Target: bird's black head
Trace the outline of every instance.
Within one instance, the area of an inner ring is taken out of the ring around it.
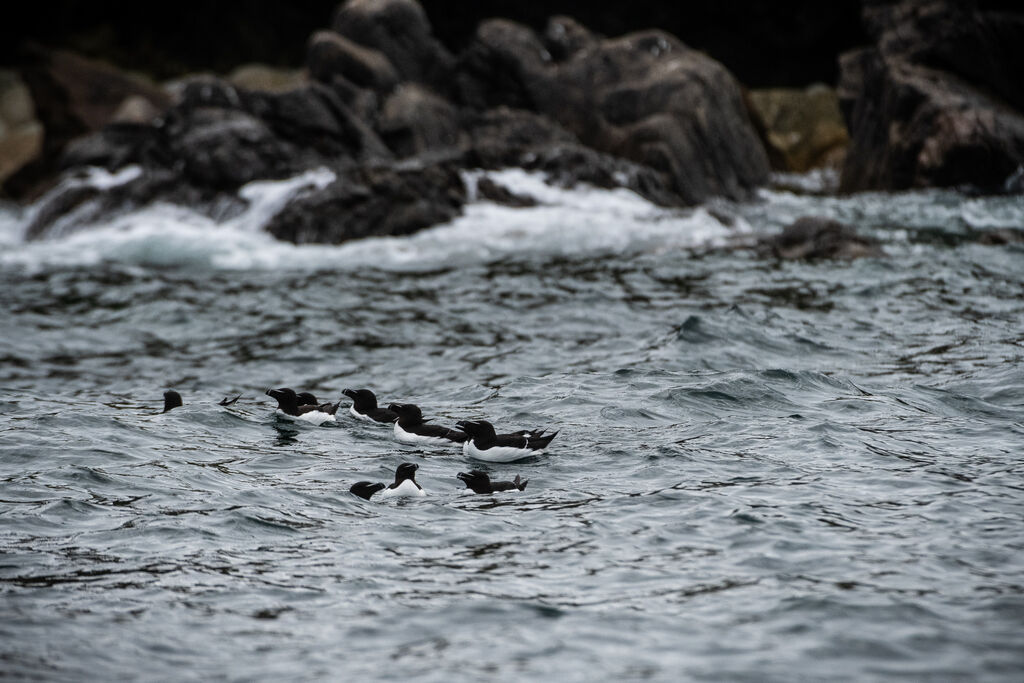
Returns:
[[[459,472],[456,477],[465,483],[467,487],[478,493],[486,493],[491,491],[490,479],[488,474],[479,470],[472,470],[469,472]]]
[[[397,403],[393,403],[388,406],[388,409],[397,414],[401,423],[408,424],[418,424],[424,422],[421,409],[417,406],[413,404]]]
[[[291,415],[296,414],[299,403],[296,392],[290,388],[282,388],[278,389],[268,389],[266,394],[274,398],[278,401],[278,407],[284,412]]]
[[[176,390],[168,390],[164,392],[164,407],[163,412],[165,413],[175,408],[183,405],[182,397]]]
[[[418,468],[418,465],[414,463],[402,463],[396,468],[395,477],[395,484],[399,484],[403,481],[407,479],[415,481],[415,473]]]
[[[297,404],[298,406],[307,405],[318,405],[319,403],[316,398],[312,393],[308,392],[301,392],[296,394]]]
[[[495,437],[495,431],[492,425],[488,422],[484,420],[462,420],[455,424],[473,440],[492,439]]]
[[[345,388],[342,393],[352,399],[354,408],[359,412],[364,412],[378,408],[375,394],[370,389],[360,389],[356,390]]]

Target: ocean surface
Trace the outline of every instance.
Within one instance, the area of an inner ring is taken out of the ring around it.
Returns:
[[[34,209],[0,208],[0,678],[70,681],[530,680],[793,681],[838,680],[1021,681],[1024,658],[1024,247],[979,244],[980,231],[1024,225],[1022,199],[930,192],[834,197],[765,189],[756,201],[666,211],[626,191],[551,188],[521,171],[494,174],[502,183],[543,200],[536,208],[512,209],[475,201],[457,221],[407,238],[369,240],[336,247],[283,245],[260,231],[267,218],[304,186],[330,181],[321,170],[295,179],[243,187],[247,210],[221,222],[185,208],[157,205],[87,227],[71,218],[46,242],[22,240]],[[314,391],[321,400],[339,400],[343,388],[372,388],[385,401],[415,402],[438,424],[483,417],[508,430],[543,427],[560,430],[547,454],[510,465],[473,464],[456,448],[425,449],[397,444],[388,427],[354,421],[344,402],[336,423],[315,427],[275,414],[270,386]],[[804,214],[835,217],[882,241],[887,257],[794,264],[758,257],[748,245]],[[404,461],[417,463],[427,498],[395,502],[358,499],[347,490],[357,480],[387,481]],[[522,493],[467,494],[455,474],[476,467],[499,479],[529,479]],[[159,415],[168,388],[181,392],[185,406]],[[89,183],[121,182],[98,171]]]

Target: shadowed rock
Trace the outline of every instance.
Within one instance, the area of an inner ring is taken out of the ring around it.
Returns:
[[[447,92],[451,82],[454,58],[432,34],[431,26],[423,9],[416,0],[348,0],[337,9],[331,26],[335,32],[356,43],[376,50],[386,56],[401,80],[424,83],[443,93]]]
[[[841,191],[970,185],[983,191],[1000,191],[1009,176],[1024,162],[1024,85],[1019,66],[1024,63],[1024,15],[982,11],[964,3],[935,0],[906,0],[895,3],[869,2],[864,11],[865,23],[876,42],[874,46],[845,53],[841,58],[840,102],[853,139],[841,175]]]
[[[468,105],[483,109],[500,105],[532,110],[551,118],[589,147],[637,162],[667,175],[673,191],[689,203],[696,203],[716,194],[739,199],[768,178],[768,160],[746,113],[737,83],[721,65],[661,31],[644,31],[613,39],[597,39],[576,23],[553,19],[545,36],[571,35],[573,39],[552,42],[553,53],[531,29],[508,20],[495,19],[481,23],[473,42],[460,57],[459,93]]]
[[[390,92],[399,82],[399,77],[391,63],[385,55],[377,50],[361,46],[339,34],[329,31],[317,31],[310,39],[307,51],[307,64],[313,78],[329,84],[335,76],[341,76],[356,86],[384,93]]]

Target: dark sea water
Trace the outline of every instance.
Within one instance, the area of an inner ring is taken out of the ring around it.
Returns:
[[[977,244],[977,231],[1024,225],[1020,198],[970,198],[950,192],[815,198],[767,191],[760,201],[671,213],[626,193],[543,189],[534,178],[512,173],[504,180],[545,200],[545,206],[521,211],[477,203],[457,222],[410,238],[328,247],[291,247],[259,234],[259,224],[295,187],[279,183],[246,188],[252,210],[220,225],[182,209],[158,206],[38,244],[19,240],[27,212],[0,211],[0,677],[55,680],[690,680],[707,681],[920,680],[1020,681],[1024,672],[1024,247]],[[561,430],[548,454],[515,464],[475,464],[499,479],[528,478],[524,493],[465,494],[455,474],[475,466],[456,449],[422,449],[396,444],[388,428],[357,422],[340,410],[337,423],[316,427],[275,415],[267,386],[293,386],[336,401],[344,387],[370,387],[386,400],[416,401],[438,423],[484,417],[507,429],[546,427]],[[882,240],[888,257],[850,262],[780,263],[726,245],[773,231],[804,213],[837,217]],[[416,462],[428,498],[366,502],[347,492],[356,480],[387,481],[402,461]],[[182,392],[185,407],[158,415],[167,387]],[[243,397],[228,409],[216,401],[238,392]]]

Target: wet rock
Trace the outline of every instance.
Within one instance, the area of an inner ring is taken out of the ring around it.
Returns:
[[[457,111],[453,105],[419,84],[410,82],[398,87],[385,101],[378,119],[378,132],[391,151],[400,157],[407,157],[431,151],[455,148],[459,142],[460,130]]]
[[[847,191],[969,185],[984,191],[1000,191],[1007,178],[1024,162],[1024,82],[1016,65],[1024,63],[1024,15],[984,11],[967,4],[937,0],[906,0],[895,3],[870,2],[864,10],[865,21],[876,45],[845,53],[841,59],[840,102],[851,133],[851,144],[842,170],[840,190]]]
[[[740,198],[768,179],[768,160],[748,117],[737,83],[721,65],[660,31],[645,31],[613,39],[598,39],[577,25],[572,26],[573,40],[558,52],[563,61],[557,61],[538,35],[526,27],[503,19],[482,22],[475,38],[460,59],[459,87],[462,99],[472,107],[487,108],[502,105],[534,111],[547,116],[575,135],[583,145],[651,167],[669,177],[673,192],[693,204],[715,195]],[[546,34],[559,33],[550,27]]]
[[[662,206],[685,206],[687,201],[675,191],[671,178],[658,170],[583,146],[577,138],[549,118],[521,110],[500,107],[478,114],[468,113],[463,117],[462,126],[465,132],[463,163],[470,167],[494,169],[518,167],[543,173],[548,182],[564,187],[573,187],[583,183],[606,189],[622,187],[630,189],[651,201]]]
[[[750,91],[748,96],[755,113],[763,124],[766,142],[770,149],[769,158],[773,159],[774,170],[802,173],[821,166],[837,167],[842,160],[849,139],[834,90],[819,84],[802,90],[783,88]]]
[[[849,260],[854,258],[883,256],[884,252],[876,240],[858,235],[853,228],[837,221],[821,217],[803,217],[788,226],[780,233],[762,240],[758,246],[758,250],[762,255],[789,260],[807,260],[830,259]]]
[[[476,192],[478,197],[502,205],[519,208],[537,206],[538,202],[534,197],[514,192],[490,178],[481,176],[476,183]]]
[[[391,91],[399,81],[399,76],[386,56],[380,51],[360,45],[336,33],[329,31],[318,31],[310,39],[307,51],[307,64],[313,78],[325,83],[331,83],[335,77],[340,76],[357,87],[370,89],[385,94]]]
[[[447,93],[450,88],[454,58],[433,35],[431,26],[423,9],[415,0],[349,0],[338,8],[332,22],[332,30],[357,44],[382,52],[403,81],[414,81],[428,85],[440,93]]]
[[[335,244],[364,237],[407,235],[427,227],[451,220],[459,215],[466,200],[465,186],[455,167],[447,163],[420,166],[352,168],[326,187],[312,191],[290,203],[269,222],[266,229],[277,238],[295,243],[322,243]]]

